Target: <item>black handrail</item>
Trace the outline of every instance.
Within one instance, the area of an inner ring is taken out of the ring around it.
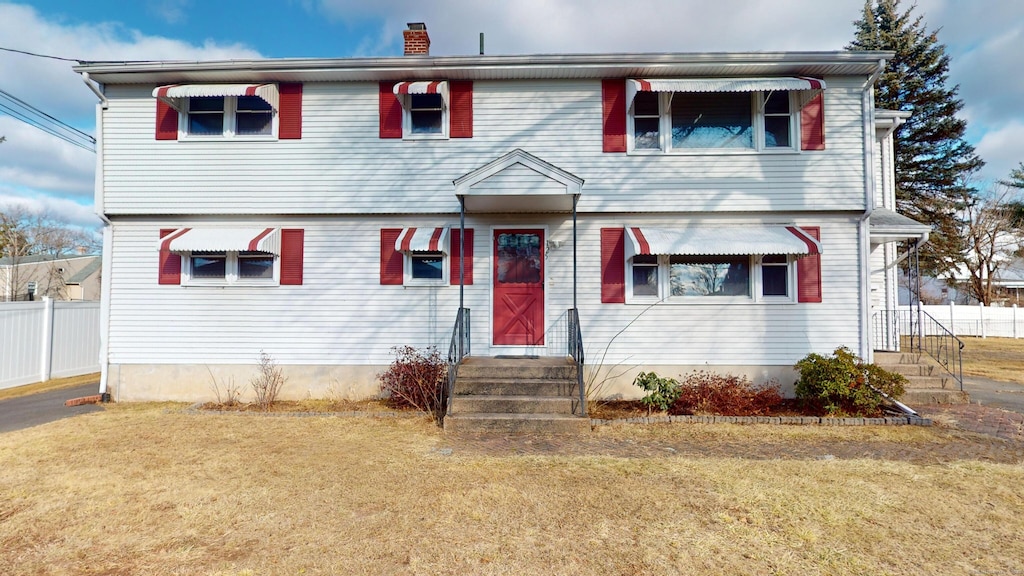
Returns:
[[[454,388],[459,366],[464,358],[471,354],[470,341],[470,308],[459,308],[453,330],[447,357],[447,369],[448,381],[446,391],[445,408],[445,415],[451,411],[454,394]]]
[[[587,416],[584,383],[584,355],[582,335],[579,319],[578,309],[574,308],[570,308],[567,313],[567,329],[568,355],[574,360],[577,370],[577,381],[576,385],[578,393],[578,398],[580,414],[585,417]],[[576,414],[576,406],[573,406],[573,414]]]
[[[932,358],[952,377],[957,381],[960,390],[963,391],[962,352],[965,344],[951,331],[923,310],[878,310],[873,315],[874,342],[876,349],[891,349],[899,352],[900,337],[908,337],[911,349],[926,353]],[[883,346],[887,340],[893,344],[887,347]]]

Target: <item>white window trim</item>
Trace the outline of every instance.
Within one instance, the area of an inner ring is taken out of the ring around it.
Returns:
[[[237,96],[224,96],[224,126],[222,134],[216,135],[198,135],[189,133],[189,108],[192,97],[183,98],[183,110],[179,112],[179,125],[178,141],[215,141],[228,139],[242,141],[278,141],[279,129],[279,115],[276,111],[271,110],[272,121],[271,134],[265,135],[239,135],[235,133],[237,124],[236,119]]]
[[[635,148],[635,124],[634,109],[631,104],[627,112],[627,153],[639,155],[739,155],[762,154],[793,154],[801,152],[800,139],[800,111],[797,91],[789,91],[790,108],[790,147],[766,147],[765,142],[765,116],[763,112],[766,92],[762,91],[750,92],[754,148],[671,148],[671,100],[674,93],[666,92],[659,92],[659,137],[660,145],[659,149]]]
[[[625,284],[626,304],[649,305],[659,303],[674,305],[753,304],[791,304],[797,302],[796,257],[792,255],[787,255],[787,288],[788,296],[763,296],[762,279],[762,256],[748,256],[749,260],[750,279],[748,285],[748,296],[671,296],[670,255],[658,255],[658,296],[633,296],[633,264],[630,258],[626,258]]]
[[[445,140],[449,139],[449,122],[450,114],[449,107],[442,96],[441,114],[441,132],[437,133],[413,133],[412,128],[412,95],[409,94],[409,106],[402,106],[403,116],[402,126],[403,130],[403,140]]]
[[[403,285],[411,287],[430,287],[445,286],[449,285],[449,271],[450,267],[449,254],[440,250],[442,261],[441,265],[442,271],[442,277],[439,279],[430,279],[414,278],[412,272],[412,267],[413,255],[418,254],[434,254],[434,252],[403,252]]]
[[[181,286],[190,286],[220,287],[233,286],[244,287],[251,286],[267,287],[280,285],[280,256],[273,255],[273,273],[272,278],[263,279],[249,278],[240,278],[238,274],[239,268],[238,251],[211,251],[215,252],[226,252],[225,278],[195,278],[191,277],[192,259],[192,252],[182,253]]]

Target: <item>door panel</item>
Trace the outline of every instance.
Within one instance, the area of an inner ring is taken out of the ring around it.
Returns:
[[[493,276],[494,287],[493,318],[493,345],[544,345],[544,231],[540,229],[503,229],[494,231]]]

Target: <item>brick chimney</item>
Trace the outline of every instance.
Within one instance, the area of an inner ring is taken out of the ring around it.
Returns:
[[[427,32],[425,23],[407,23],[408,29],[403,31],[404,41],[404,55],[408,56],[429,55],[430,38]]]

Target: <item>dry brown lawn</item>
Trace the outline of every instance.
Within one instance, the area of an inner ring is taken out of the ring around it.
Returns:
[[[1007,382],[1015,382],[1024,384],[1024,339],[1000,338],[989,338],[961,337],[965,344],[963,351],[963,370],[965,375],[979,376]]]
[[[185,414],[180,405],[109,405],[107,410],[0,436],[0,574],[682,574],[1016,574],[1024,571],[1024,446],[936,427],[846,428],[674,424],[601,427],[582,438],[451,438],[421,418]]]

